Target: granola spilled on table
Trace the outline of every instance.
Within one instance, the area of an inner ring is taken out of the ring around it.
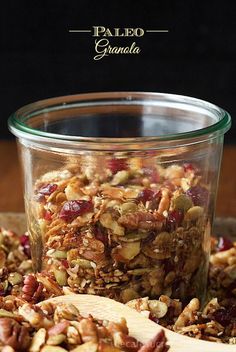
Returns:
[[[97,320],[90,315],[86,317],[81,316],[77,308],[71,304],[60,304],[54,305],[45,301],[40,307],[29,303],[25,303],[17,308],[11,313],[6,310],[1,309],[0,326],[0,348],[2,352],[28,351],[31,352],[64,352],[68,351],[75,352],[145,352],[167,352],[169,348],[166,344],[166,339],[163,330],[159,333],[150,341],[144,345],[129,334],[125,319],[121,319],[119,323],[116,322]]]
[[[60,286],[69,285],[75,292],[102,295],[124,302],[135,298],[147,296],[155,298],[162,294],[185,300],[203,295],[201,288],[207,278],[209,247],[209,231],[210,227],[208,215],[209,192],[197,167],[187,163],[180,165],[174,164],[164,167],[145,158],[102,158],[84,155],[77,159],[74,165],[70,164],[63,170],[56,170],[46,173],[36,181],[33,199],[29,199],[27,204],[29,214],[31,243],[35,269],[41,272],[45,271],[51,274]]]
[[[176,332],[200,339],[219,342],[236,344],[236,273],[234,265],[236,256],[236,242],[232,243],[229,239],[223,237],[218,240],[212,237],[212,252],[210,260],[210,268],[208,278],[208,298],[203,309],[200,308],[200,301],[194,297],[186,306],[185,302],[162,295],[157,299],[154,300],[147,297],[136,299],[126,303],[131,307],[137,310],[155,322]],[[26,304],[32,305],[47,298],[60,295],[73,293],[73,290],[68,286],[61,287],[50,273],[41,273],[33,274],[29,250],[29,239],[27,235],[18,236],[12,232],[0,228],[0,251],[1,255],[0,270],[1,275],[0,282],[1,287],[0,296],[0,319],[13,318],[19,308]],[[17,277],[19,273],[20,280],[12,281],[12,277]],[[13,352],[10,348],[4,352]]]
[[[224,237],[217,239],[212,237],[212,253],[210,259],[210,266],[208,278],[208,298],[203,308],[201,310],[199,299],[193,298],[186,306],[179,300],[170,298],[162,294],[158,300],[150,300],[148,297],[135,299],[126,304],[142,313],[152,320],[178,333],[192,337],[205,340],[225,343],[236,344],[236,242],[232,242]]]

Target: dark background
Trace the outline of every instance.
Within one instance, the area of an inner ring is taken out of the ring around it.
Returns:
[[[236,99],[235,95],[236,81],[236,8],[235,1],[180,1],[159,0],[153,1],[76,1],[44,0],[17,1],[9,0],[0,4],[0,98],[0,138],[10,138],[6,122],[9,115],[22,105],[38,100],[54,96],[84,92],[129,90],[163,92],[181,94],[192,96],[213,102],[229,111],[233,120],[233,127],[226,137],[226,143],[236,142]],[[141,48],[140,55],[113,55],[94,62],[94,39],[89,33],[73,34],[68,32],[68,28],[89,29],[94,25],[102,25],[108,27],[141,27],[147,29],[169,29],[170,33],[156,34],[145,34],[143,38],[110,39],[111,44],[126,46],[135,41]]]

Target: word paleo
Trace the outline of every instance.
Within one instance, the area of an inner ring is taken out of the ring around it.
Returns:
[[[112,28],[112,29],[101,26],[93,26],[93,37],[99,37],[100,39],[95,39],[95,49],[96,55],[94,56],[94,60],[99,60],[111,54],[139,54],[141,51],[140,47],[136,45],[135,40],[130,46],[113,46],[110,41],[107,37],[142,37],[145,33],[144,29],[140,28]]]

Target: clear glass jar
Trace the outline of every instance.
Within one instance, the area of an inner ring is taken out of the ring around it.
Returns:
[[[9,118],[9,128],[18,138],[25,182],[25,202],[34,269],[52,275],[59,285],[72,287],[76,292],[103,295],[123,302],[142,296],[157,297],[163,294],[186,301],[192,297],[203,298],[205,294],[210,246],[210,235],[214,212],[224,133],[230,128],[230,115],[215,105],[197,99],[175,95],[149,93],[120,92],[116,93],[95,93],[61,97],[41,101],[22,108]]]

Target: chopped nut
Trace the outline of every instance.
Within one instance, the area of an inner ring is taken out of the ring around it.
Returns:
[[[4,345],[8,345],[15,349],[17,349],[20,351],[24,351],[28,348],[30,341],[29,333],[26,327],[22,326],[13,319],[9,318],[0,318],[0,340]]]
[[[114,253],[114,257],[119,261],[129,261],[131,260],[139,254],[140,250],[140,242],[124,242],[120,248],[116,249],[116,250]]]
[[[41,328],[34,334],[29,350],[29,352],[39,352],[41,347],[45,344],[46,338],[46,329],[42,328]]]
[[[149,308],[151,312],[155,317],[160,318],[164,317],[166,314],[168,310],[168,308],[166,304],[160,301],[156,300],[150,300],[148,303]]]
[[[111,185],[114,186],[121,184],[124,184],[129,178],[129,172],[125,170],[123,170],[118,172],[114,175],[114,176],[111,182]]]
[[[87,342],[83,344],[82,345],[75,348],[70,351],[71,352],[97,352],[98,350],[98,344],[93,342]],[[107,352],[113,352],[112,348],[112,346],[110,350],[107,350]],[[101,349],[100,351],[102,352],[106,352],[105,350]]]
[[[195,298],[190,301],[190,302],[184,309],[182,313],[179,316],[175,323],[175,327],[174,325],[175,330],[177,330],[180,328],[181,328],[187,324],[195,322],[197,319],[197,311],[198,311],[200,307],[200,303],[198,299],[196,298]]]
[[[66,335],[62,334],[56,334],[58,335],[49,336],[49,338],[47,340],[47,345],[55,346],[59,345],[64,341],[66,340]]]
[[[96,326],[93,322],[92,320],[86,319],[82,319],[80,322],[79,326],[79,330],[82,340],[84,343],[89,342],[97,343],[98,342],[98,338]]]
[[[105,227],[109,229],[113,230],[114,234],[115,234],[119,236],[123,236],[124,234],[124,228],[118,224],[114,219],[113,221],[111,214],[109,213],[105,213],[101,215],[100,220],[101,224]]]
[[[43,347],[40,352],[66,352],[68,351],[63,348],[58,346],[51,346],[47,345]]]

